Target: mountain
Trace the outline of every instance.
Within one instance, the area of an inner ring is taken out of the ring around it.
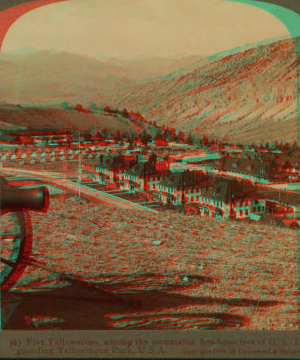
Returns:
[[[134,86],[116,94],[108,93],[105,102],[111,106],[124,107],[141,113],[149,120],[155,121],[160,125],[165,124],[186,131],[192,130],[196,137],[205,134],[215,137],[226,138],[233,141],[273,140],[278,139],[292,140],[296,139],[297,117],[297,65],[293,40],[287,39],[268,44],[261,44],[252,48],[248,45],[241,51],[234,50],[220,53],[193,63],[154,81]]]
[[[175,54],[168,56],[168,58],[173,59],[180,59],[192,56],[194,56],[190,54],[178,53],[180,54]]]
[[[19,55],[30,54],[34,53],[38,51],[37,49],[31,46],[26,46],[28,47],[24,47],[20,49],[12,50],[7,52],[8,54]]]
[[[60,128],[64,126],[68,128],[77,128],[81,130],[88,130],[93,126],[95,131],[101,131],[101,129],[105,128],[109,131],[114,132],[118,130],[122,132],[134,132],[141,133],[144,129],[143,125],[133,123],[131,120],[120,115],[111,115],[105,114],[101,111],[93,112],[89,113],[75,110],[58,107],[27,107],[16,105],[0,104],[0,124],[1,128],[26,128],[31,127],[35,129],[42,128]]]
[[[63,101],[69,101],[75,104],[79,102],[86,106],[98,98],[109,89],[120,88],[126,83],[119,79],[126,75],[121,67],[102,63],[94,59],[75,54],[44,51],[41,51],[31,54],[20,55],[2,54],[0,74],[1,80],[1,99],[9,103],[50,104],[59,104]],[[114,78],[109,78],[110,73],[114,75]]]
[[[24,54],[0,53],[1,99],[9,103],[19,103],[37,105],[48,105],[59,104],[63,101],[68,101],[73,104],[80,103],[86,107],[95,102],[100,105],[102,100],[109,91],[117,92],[139,82],[145,82],[155,77],[164,76],[169,73],[202,58],[197,56],[181,59],[154,58],[142,60],[121,60],[114,57],[101,62],[93,58],[71,53],[50,50]]]
[[[151,79],[161,77],[180,69],[197,61],[204,59],[204,56],[198,55],[194,55],[183,58],[175,59],[158,57],[154,57],[142,59],[131,59],[123,60],[116,58],[110,58],[103,63],[111,65],[122,67],[127,73],[129,77],[137,81],[148,81]]]

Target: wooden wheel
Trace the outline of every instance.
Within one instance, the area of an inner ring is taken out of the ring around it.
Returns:
[[[2,211],[0,215],[0,250],[1,254],[0,271],[0,278],[1,290],[8,290],[18,281],[25,269],[26,263],[23,259],[29,258],[31,254],[32,244],[32,233],[30,217],[27,211],[20,211],[14,212]]]
[[[23,189],[9,185],[8,181],[0,176],[0,252],[1,256],[0,267],[0,282],[1,290],[8,290],[19,280],[27,264],[27,259],[30,258],[32,246],[32,230],[30,217],[27,210],[40,211],[47,211],[49,204],[49,193],[47,188]]]

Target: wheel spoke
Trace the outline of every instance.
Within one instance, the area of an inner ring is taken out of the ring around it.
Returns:
[[[14,267],[15,264],[12,262],[1,257],[0,260],[1,258],[1,262],[11,267]]]
[[[20,234],[17,234],[13,232],[6,232],[4,233],[0,233],[0,237],[5,238],[9,237],[14,239],[18,239],[20,238]]]
[[[30,254],[31,250],[31,228],[30,219],[28,213],[19,211],[21,212],[15,212],[1,213],[0,220],[0,260],[0,280],[1,290],[5,289],[6,290],[12,287],[18,280],[22,274],[26,266],[22,260],[24,254]],[[29,230],[27,233],[27,226],[29,226]]]

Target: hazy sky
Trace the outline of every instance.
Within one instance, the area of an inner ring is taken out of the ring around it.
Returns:
[[[208,55],[242,45],[288,34],[286,27],[273,15],[256,7],[223,0],[70,0],[66,2],[41,7],[26,14],[16,21],[10,29],[4,40],[2,51],[9,51],[29,46],[39,49],[52,49],[71,52],[93,56],[103,55],[109,57],[166,56],[183,53],[190,54]]]

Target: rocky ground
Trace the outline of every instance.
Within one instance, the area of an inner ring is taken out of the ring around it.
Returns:
[[[9,296],[19,296],[20,304],[7,324],[6,328],[61,329],[112,329],[195,330],[214,329],[273,330],[296,329],[297,317],[297,290],[296,265],[297,241],[296,232],[265,227],[256,224],[236,223],[169,213],[146,213],[136,210],[126,210],[71,196],[67,197],[58,196],[52,197],[48,214],[32,213],[33,239],[33,256],[56,271],[73,275],[91,284],[99,284],[107,290],[122,294],[128,299],[141,299],[143,304],[137,309],[130,308],[125,302],[106,301],[101,296],[94,293],[92,288],[88,291],[77,284],[72,284],[47,271],[29,266],[13,290],[15,294]]]

